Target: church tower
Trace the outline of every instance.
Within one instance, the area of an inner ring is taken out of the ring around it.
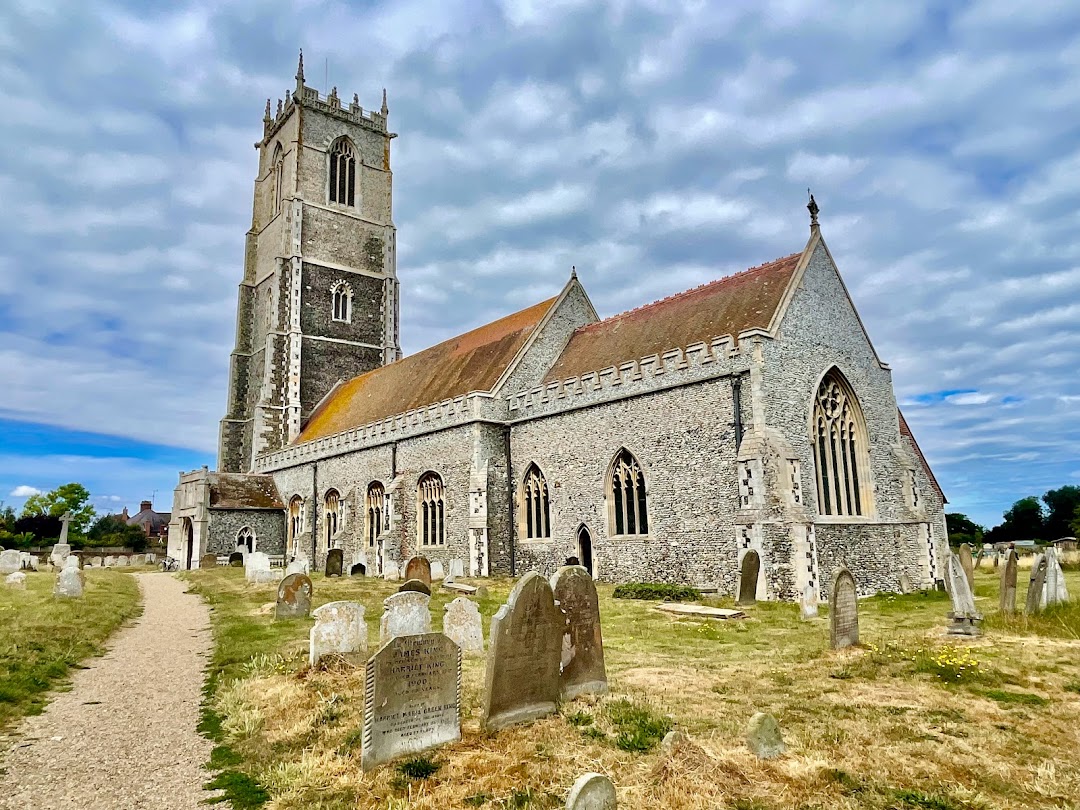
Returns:
[[[364,111],[355,94],[351,103],[343,105],[334,87],[326,98],[305,84],[302,53],[293,90],[273,111],[267,100],[262,139],[254,145],[259,154],[251,230],[247,233],[243,279],[239,287],[236,341],[231,357],[227,413],[221,421],[218,466],[223,472],[249,472],[258,454],[283,447],[298,435],[305,420],[335,385],[400,357],[398,285],[396,274],[396,232],[392,219],[392,182],[387,104],[384,90],[381,110]]]

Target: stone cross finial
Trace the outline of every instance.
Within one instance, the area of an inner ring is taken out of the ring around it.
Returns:
[[[811,229],[817,228],[819,226],[818,219],[819,208],[812,193],[810,193],[810,199],[807,207],[810,213],[811,219]]]

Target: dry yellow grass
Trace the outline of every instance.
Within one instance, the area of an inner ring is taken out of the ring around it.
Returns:
[[[214,700],[228,744],[243,758],[243,768],[269,789],[272,808],[560,808],[575,777],[588,770],[609,774],[617,787],[621,808],[778,810],[812,808],[930,808],[1080,808],[1080,640],[995,631],[970,643],[944,637],[948,602],[943,595],[881,596],[859,602],[864,648],[834,653],[828,649],[828,618],[802,623],[795,605],[758,604],[742,622],[708,623],[671,619],[647,603],[612,599],[610,586],[599,586],[611,696],[574,700],[550,718],[488,736],[479,725],[483,662],[466,658],[462,741],[431,753],[443,766],[428,779],[406,779],[391,765],[364,775],[359,766],[359,729],[362,723],[362,674],[342,663],[311,672],[304,663],[308,621],[279,626],[257,609],[273,597],[272,586],[250,587],[236,569],[191,573],[192,581],[214,603],[219,645],[214,667],[220,678]],[[671,751],[629,752],[588,734],[606,724],[605,706],[624,697],[671,717],[691,738]],[[325,579],[315,575],[315,603],[354,598],[367,606],[370,647],[376,649],[381,602],[394,586],[375,580]],[[761,763],[746,749],[742,733],[752,713],[761,710],[777,715],[790,751],[780,759]],[[988,614],[997,609],[996,573],[986,570],[977,573],[978,604]],[[512,582],[494,581],[481,607],[486,622],[504,600]],[[439,628],[443,605],[454,596],[444,591],[433,596],[434,627]],[[1068,572],[1069,588],[1080,594],[1080,575]],[[946,682],[964,665],[959,682]]]

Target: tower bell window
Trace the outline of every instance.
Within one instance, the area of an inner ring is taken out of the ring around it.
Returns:
[[[355,192],[356,162],[355,153],[352,146],[347,139],[342,138],[335,143],[330,153],[329,192],[330,202],[352,207],[355,205]]]

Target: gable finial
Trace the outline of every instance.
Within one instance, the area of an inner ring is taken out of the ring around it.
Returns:
[[[815,200],[813,195],[808,187],[809,201],[807,208],[810,213],[811,221],[810,223],[812,231],[819,227],[818,216],[820,210]]]
[[[382,97],[381,115],[385,118],[388,114],[387,95],[386,90],[387,89],[383,88]]]
[[[572,280],[577,278],[576,267],[577,266],[572,266],[571,278]]]

